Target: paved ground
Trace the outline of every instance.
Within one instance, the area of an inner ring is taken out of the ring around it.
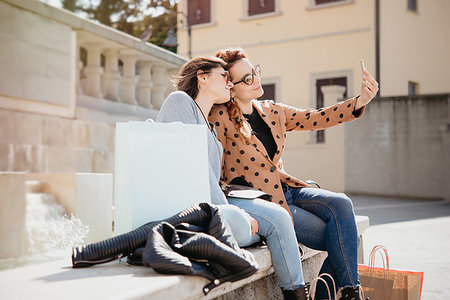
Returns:
[[[369,216],[371,225],[364,235],[365,261],[367,264],[368,254],[373,246],[377,244],[383,244],[388,248],[391,264],[391,268],[424,271],[424,278],[422,300],[450,299],[450,202],[374,197],[351,195],[355,208],[356,214]],[[378,256],[378,266],[382,264]]]

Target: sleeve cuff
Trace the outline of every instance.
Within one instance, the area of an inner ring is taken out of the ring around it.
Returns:
[[[355,110],[353,111],[352,114],[355,118],[359,118],[361,116],[363,107],[359,108],[361,109]]]
[[[352,114],[355,118],[359,118],[361,115],[364,109],[364,106],[363,106],[357,110],[355,109],[356,105],[355,106],[353,111]],[[357,103],[356,102],[360,96],[361,95],[357,95],[355,98],[355,104]]]

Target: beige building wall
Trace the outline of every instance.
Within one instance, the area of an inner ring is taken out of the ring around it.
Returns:
[[[446,0],[422,1],[417,1],[417,12],[413,12],[407,9],[405,1],[380,0],[381,22],[380,30],[381,60],[381,87],[380,91],[382,96],[408,95],[408,80],[419,83],[419,94],[425,94],[446,93],[450,92],[450,1]]]

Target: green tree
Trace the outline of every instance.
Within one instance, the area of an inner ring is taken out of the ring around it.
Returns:
[[[75,12],[79,10],[80,8],[81,7],[77,4],[78,0],[61,0],[61,3],[63,8],[72,12]]]

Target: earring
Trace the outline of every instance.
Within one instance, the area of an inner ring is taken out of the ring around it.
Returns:
[[[231,102],[234,103],[235,103],[235,98],[234,97],[230,97]]]

